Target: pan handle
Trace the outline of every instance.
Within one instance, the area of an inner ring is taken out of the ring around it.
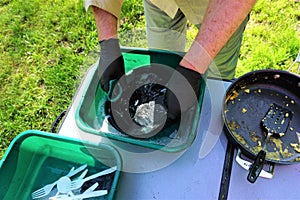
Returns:
[[[263,168],[266,155],[266,152],[263,150],[261,150],[257,155],[254,161],[254,162],[251,166],[249,170],[249,175],[248,173],[247,179],[250,183],[254,183],[257,179],[259,177],[260,173],[261,172]]]
[[[299,65],[298,64],[297,74],[299,74],[300,72],[300,51],[299,51],[298,55],[295,60],[292,64],[288,69],[287,71],[291,72],[292,69],[295,65],[297,62]]]
[[[236,161],[240,166],[246,170],[249,170],[253,164],[250,162],[245,160],[241,157],[242,153],[242,152],[239,148],[236,156]],[[263,168],[261,171],[259,175],[259,177],[270,179],[272,179],[274,174],[274,165],[275,165],[274,163],[270,163],[269,166],[268,172],[267,170],[266,172]]]

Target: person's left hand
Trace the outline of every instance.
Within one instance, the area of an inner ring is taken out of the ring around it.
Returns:
[[[180,66],[178,66],[172,76],[168,84],[168,90],[166,96],[166,102],[168,109],[168,119],[172,121],[178,119],[181,114],[186,111],[190,108],[196,103],[198,103],[198,99],[200,91],[200,85],[202,78],[201,74],[193,70]]]
[[[121,51],[119,43],[119,39],[112,38],[110,39],[101,41],[100,44],[101,50],[100,55],[100,59],[98,67],[98,73],[100,77],[100,82],[99,80],[102,89],[107,93],[113,89],[109,86],[111,86],[110,81],[114,80],[115,82],[119,80],[125,73],[124,60]],[[121,85],[125,85],[125,83],[121,84],[120,82]]]

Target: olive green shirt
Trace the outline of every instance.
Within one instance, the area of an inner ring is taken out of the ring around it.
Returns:
[[[169,16],[173,19],[178,9],[180,9],[191,23],[195,24],[199,24],[202,22],[204,14],[208,4],[209,0],[150,0],[153,4],[159,8]],[[98,7],[111,13],[117,17],[118,18],[120,18],[121,14],[121,9],[123,2],[123,0],[85,0],[84,3],[86,10],[92,5]]]
[[[173,19],[178,9],[180,9],[191,23],[195,24],[199,24],[202,22],[209,0],[150,0],[151,2],[163,11]]]

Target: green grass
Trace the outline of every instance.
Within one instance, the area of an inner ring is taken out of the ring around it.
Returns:
[[[76,84],[83,66],[82,65],[87,54],[91,49],[95,49],[97,45],[97,34],[93,22],[92,16],[87,15],[83,7],[83,2],[75,0],[65,1],[58,0],[54,1],[38,0],[27,1],[17,0],[12,1],[2,1],[0,11],[0,39],[1,43],[0,48],[0,53],[1,57],[0,62],[1,67],[0,72],[0,149],[2,154],[11,140],[18,134],[23,131],[29,129],[36,129],[45,131],[49,131],[52,123],[62,110],[67,109],[70,104],[76,88]]]
[[[257,2],[251,14],[251,19],[246,28],[244,36],[243,45],[241,49],[241,54],[237,69],[237,77],[247,72],[260,69],[272,68],[273,69],[287,69],[295,59],[300,49],[300,3],[293,0],[289,1],[272,0],[264,1],[261,0]]]
[[[83,6],[83,0],[54,0],[50,1],[42,0],[1,0],[0,5],[0,67],[0,159],[13,138],[21,132],[30,129],[36,129],[44,131],[49,131],[52,123],[60,112],[68,108],[82,76],[90,65],[92,61],[88,60],[91,51],[98,50],[97,34],[93,17],[91,12],[86,13]],[[296,57],[300,47],[299,32],[300,3],[295,1],[276,0],[268,1],[259,0],[253,11],[246,30],[237,71],[237,76],[253,70],[267,68],[286,69]],[[143,13],[142,0],[125,0],[119,32],[121,45],[135,47],[147,47],[145,33],[145,19]],[[197,31],[194,26],[190,26],[187,36],[189,46]]]

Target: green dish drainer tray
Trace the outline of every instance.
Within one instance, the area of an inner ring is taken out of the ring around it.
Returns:
[[[157,136],[145,139],[139,139],[131,137],[126,134],[123,134],[118,131],[107,122],[105,120],[105,112],[104,107],[106,99],[106,93],[99,86],[99,78],[96,72],[97,62],[90,68],[94,67],[93,69],[92,76],[88,77],[88,82],[85,86],[84,91],[77,108],[76,109],[75,120],[77,125],[82,131],[115,140],[152,149],[158,149],[167,152],[178,152],[183,150],[190,146],[194,140],[197,132],[199,118],[204,94],[205,88],[205,75],[202,79],[198,105],[191,108],[184,117],[181,118],[179,129],[168,135],[161,134],[157,134]],[[132,48],[122,48],[122,52],[125,64],[125,71],[127,72],[133,69],[153,63],[159,63],[174,68],[178,66],[184,54],[180,52],[173,52],[161,50],[136,49]],[[104,125],[108,128],[103,129]]]
[[[20,134],[12,141],[0,163],[0,200],[31,200],[31,193],[47,184],[52,183],[68,173],[72,167],[76,168],[84,164],[87,164],[88,173],[87,176],[106,169],[113,166],[117,166],[117,170],[112,178],[109,179],[110,189],[107,195],[96,198],[99,199],[112,200],[114,196],[119,179],[121,166],[121,159],[118,152],[111,146],[104,144],[92,144],[83,142],[79,140],[61,136],[55,134],[32,130],[29,130]],[[49,195],[44,197],[39,199],[48,199]]]

